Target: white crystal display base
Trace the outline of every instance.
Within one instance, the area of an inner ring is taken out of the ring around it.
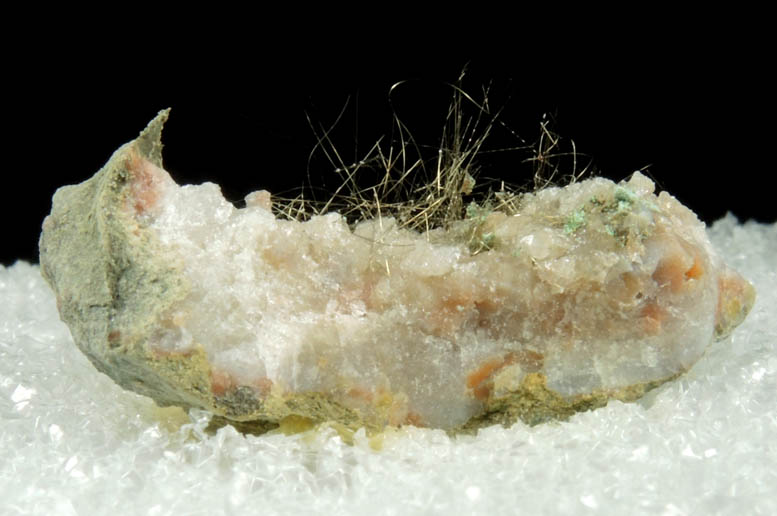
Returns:
[[[67,328],[59,320],[53,297],[34,266],[21,262],[0,272],[0,514],[204,514],[496,514],[585,514],[589,509],[604,514],[777,514],[775,463],[777,459],[777,279],[777,225],[739,224],[730,216],[716,223],[709,234],[726,261],[754,283],[759,295],[752,313],[731,338],[715,344],[687,375],[654,391],[638,403],[611,402],[607,407],[573,416],[568,422],[527,427],[520,423],[509,429],[490,427],[474,437],[449,438],[443,431],[409,428],[385,435],[378,452],[362,433],[350,447],[329,430],[297,435],[243,436],[227,426],[210,438],[202,432],[208,416],[195,412],[192,422],[181,425],[180,412],[156,409],[152,401],[123,390],[95,369],[71,341]]]

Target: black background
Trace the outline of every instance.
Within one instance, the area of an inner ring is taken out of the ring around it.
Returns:
[[[134,138],[160,108],[173,108],[163,137],[165,167],[179,183],[217,182],[231,201],[262,187],[277,193],[301,186],[307,181],[330,190],[338,185],[331,166],[317,153],[309,159],[317,140],[306,118],[328,127],[344,112],[332,135],[346,162],[360,158],[380,135],[392,133],[392,112],[397,114],[422,145],[437,146],[452,91],[448,84],[456,81],[466,64],[464,88],[480,99],[482,87],[491,83],[491,108],[504,107],[500,119],[510,130],[498,127],[488,145],[491,150],[520,144],[513,132],[532,142],[544,114],[554,120],[553,130],[575,143],[584,165],[590,157],[600,174],[618,181],[637,169],[648,167],[648,174],[710,224],[730,210],[742,220],[774,221],[777,217],[771,181],[774,173],[771,84],[759,35],[729,36],[715,32],[665,42],[658,28],[649,38],[622,35],[587,43],[561,41],[552,49],[539,39],[501,43],[482,53],[435,45],[373,47],[357,40],[337,45],[324,44],[320,37],[295,49],[275,41],[272,46],[248,39],[232,47],[186,42],[163,46],[140,37],[123,48],[104,49],[105,35],[76,44],[51,43],[38,52],[13,57],[6,67],[11,93],[6,95],[5,121],[13,136],[5,138],[5,198],[1,214],[9,227],[0,257],[0,263],[11,264],[17,259],[37,261],[37,238],[55,188],[89,179],[120,145]],[[523,184],[530,177],[519,164],[524,154],[504,152],[484,160],[481,174]],[[389,96],[391,85],[406,81]]]

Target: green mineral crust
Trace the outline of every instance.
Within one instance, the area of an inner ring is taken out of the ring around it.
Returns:
[[[756,299],[753,286],[719,260],[698,217],[665,192],[655,195],[653,182],[638,173],[618,184],[600,177],[522,195],[512,212],[471,203],[457,221],[422,232],[405,228],[390,216],[350,224],[335,212],[300,221],[274,216],[269,192],[250,193],[243,209],[229,204],[214,184],[178,186],[162,168],[160,133],[169,111],[162,111],[135,140],[119,148],[97,175],[80,184],[60,188],[54,196],[52,212],[44,221],[40,244],[41,268],[75,341],[94,365],[124,388],[152,397],[160,406],[209,409],[220,424],[231,423],[243,431],[262,432],[271,428],[302,429],[319,422],[332,422],[342,428],[380,430],[386,426],[408,424],[468,432],[489,424],[540,423],[603,406],[611,399],[632,401],[690,369],[713,339],[726,337],[744,319]]]

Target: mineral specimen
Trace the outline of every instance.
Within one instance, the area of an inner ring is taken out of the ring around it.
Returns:
[[[97,368],[125,388],[150,396],[160,405],[204,408],[242,428],[264,429],[285,420],[335,421],[350,428],[408,424],[458,430],[521,420],[532,424],[604,405],[609,399],[631,400],[690,369],[713,339],[724,337],[745,318],[756,297],[753,287],[718,259],[698,218],[665,191],[655,196],[653,183],[639,172],[619,185],[600,177],[522,195],[515,213],[474,205],[457,222],[424,232],[403,228],[390,216],[351,225],[335,212],[302,221],[280,219],[271,212],[271,197],[265,190],[248,195],[243,209],[226,202],[215,184],[178,186],[162,168],[160,133],[168,112],[163,110],[135,140],[121,147],[95,176],[81,184],[58,189],[51,214],[45,219],[40,244],[42,273],[55,292],[61,314],[77,344]]]

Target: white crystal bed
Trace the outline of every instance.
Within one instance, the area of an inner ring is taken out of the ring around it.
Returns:
[[[520,422],[511,428],[490,427],[473,436],[448,437],[443,431],[413,428],[387,432],[379,441],[357,433],[354,445],[344,444],[333,430],[291,435],[243,436],[228,425],[211,436],[204,433],[208,415],[197,411],[188,417],[176,409],[157,409],[151,400],[123,390],[106,376],[97,372],[72,341],[37,266],[21,262],[0,271],[0,514],[141,514],[145,515],[286,514],[703,514],[777,514],[777,276],[777,224],[738,223],[732,215],[711,226],[710,238],[725,260],[754,284],[759,296],[749,317],[729,339],[715,343],[685,376],[659,387],[637,403],[612,402],[604,408],[574,415],[569,421],[528,427]]]

